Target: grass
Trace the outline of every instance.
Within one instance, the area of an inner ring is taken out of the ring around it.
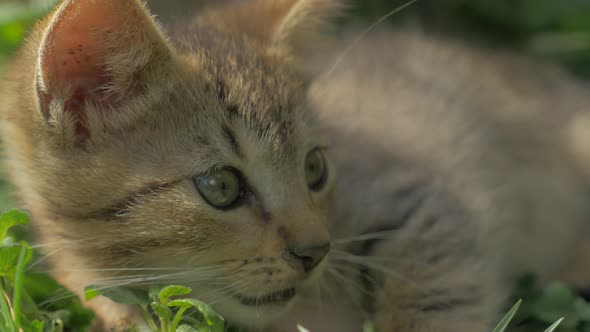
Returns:
[[[397,23],[420,19],[429,23],[424,25],[435,30],[441,29],[460,36],[549,57],[565,65],[578,75],[590,77],[590,3],[576,0],[475,0],[467,1],[447,0],[423,1],[391,19]],[[95,315],[82,306],[79,300],[47,275],[27,269],[37,255],[26,240],[28,232],[28,215],[10,208],[15,206],[10,196],[12,188],[4,179],[0,168],[0,211],[8,211],[0,216],[0,331],[10,332],[85,331]],[[537,287],[533,276],[526,276],[515,287],[513,302],[517,302],[493,331],[530,332],[544,331],[573,332],[590,332],[590,304],[562,283],[556,282],[543,288]],[[155,286],[146,294],[127,289],[116,289],[102,294],[120,302],[136,304],[142,308],[153,331],[207,331],[216,332],[225,330],[225,322],[206,305],[189,297],[190,289],[179,285]],[[46,8],[1,2],[0,7],[0,77],[5,71],[7,62],[17,49],[32,23]],[[354,15],[359,19],[372,20],[405,1],[379,0],[364,1],[356,0]],[[86,296],[92,297],[102,293],[89,285]],[[373,331],[372,325],[368,321],[363,331]]]
[[[0,266],[0,330],[4,332],[30,331],[37,332],[83,331],[87,329],[94,315],[82,306],[77,298],[65,290],[47,275],[29,272],[24,269],[32,260],[34,251],[26,241],[17,241],[8,231],[13,228],[28,225],[29,221],[28,215],[18,210],[11,210],[0,215]],[[117,302],[141,307],[150,326],[155,332],[194,332],[222,332],[226,330],[224,320],[205,304],[195,299],[182,297],[190,294],[191,288],[177,285],[158,286],[154,285],[148,293],[124,288],[102,291],[89,285],[86,291],[86,298],[91,299],[100,295],[106,296]]]

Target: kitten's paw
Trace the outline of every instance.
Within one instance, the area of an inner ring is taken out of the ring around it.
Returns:
[[[90,329],[90,332],[152,332],[139,310],[133,306],[116,303],[107,298],[100,297],[94,299],[88,303],[88,306],[95,311],[96,317]]]

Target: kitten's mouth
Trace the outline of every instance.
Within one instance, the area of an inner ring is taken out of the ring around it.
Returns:
[[[243,305],[250,306],[257,306],[271,304],[286,302],[290,300],[295,296],[296,292],[295,288],[289,288],[280,291],[267,294],[262,296],[250,297],[242,295],[236,295],[235,298],[239,300]]]

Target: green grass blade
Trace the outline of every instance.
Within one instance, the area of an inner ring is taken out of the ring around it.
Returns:
[[[522,302],[522,300],[518,300],[518,301],[508,312],[502,319],[498,325],[494,328],[493,332],[504,332],[506,329],[508,325],[513,318],[520,306]]]
[[[28,252],[28,248],[24,244],[21,248],[17,265],[16,272],[14,289],[13,300],[13,305],[14,315],[16,326],[16,330],[18,330],[21,324],[20,319],[20,313],[21,301],[23,289],[24,270],[25,262],[25,258]]]
[[[180,308],[176,314],[171,324],[171,331],[176,331],[183,317],[184,312],[189,308],[187,307],[182,307],[184,308]]]
[[[554,323],[548,328],[544,331],[547,332],[553,332],[558,326],[562,321],[564,319],[563,317],[561,318]]]
[[[0,327],[2,331],[16,331],[13,320],[12,319],[10,306],[5,295],[6,294],[0,279]]]

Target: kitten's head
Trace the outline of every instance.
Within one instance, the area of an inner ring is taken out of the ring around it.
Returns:
[[[336,10],[338,3],[330,0],[254,0],[207,11],[191,25],[170,33],[167,39],[138,0],[68,0],[42,25],[35,83],[36,98],[35,117],[27,126],[35,147],[32,175],[37,185],[28,203],[56,222],[42,231],[84,242],[73,249],[89,264],[102,268],[150,268],[138,274],[150,274],[144,283],[176,283],[192,286],[194,295],[212,303],[227,318],[250,324],[264,324],[286,309],[299,287],[320,271],[330,243],[325,213],[334,177],[325,153],[325,142],[321,139],[305,100],[305,80],[295,68],[301,46],[325,16]]]

